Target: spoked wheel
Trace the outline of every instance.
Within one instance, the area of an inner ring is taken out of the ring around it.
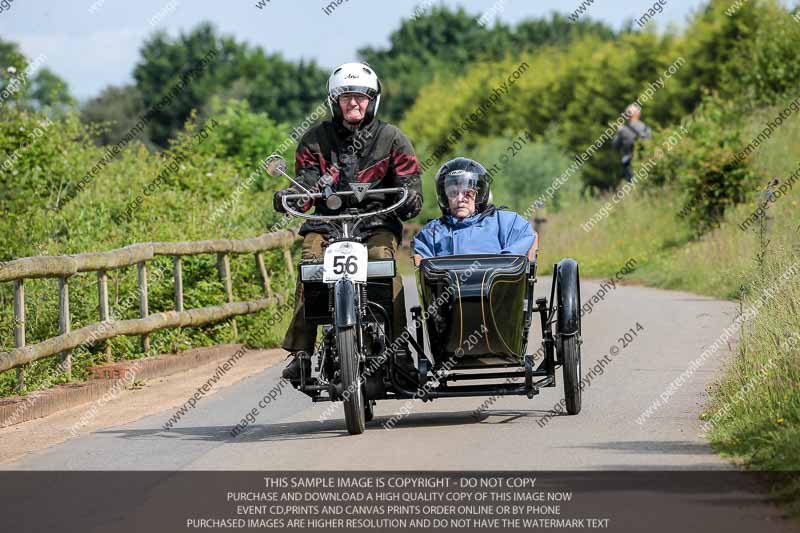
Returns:
[[[578,265],[573,259],[564,259],[558,265],[557,273],[558,307],[557,334],[559,353],[559,358],[563,368],[564,389],[566,409],[568,414],[573,415],[580,413],[582,399],[580,383],[581,379],[581,341],[580,290]]]
[[[359,360],[356,338],[356,331],[354,326],[337,328],[337,348],[339,357],[343,390],[343,400],[346,426],[349,433],[353,435],[364,433],[365,428],[365,421],[366,409],[363,386],[363,382],[360,375]]]
[[[374,416],[374,407],[375,403],[374,401],[366,400],[365,403],[365,422],[369,422],[373,420]]]

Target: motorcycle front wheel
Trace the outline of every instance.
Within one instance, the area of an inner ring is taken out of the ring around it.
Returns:
[[[362,434],[365,429],[365,401],[363,387],[363,382],[360,375],[359,358],[357,347],[355,326],[337,328],[337,348],[339,356],[342,383],[343,387],[343,399],[345,419],[347,430],[351,435]]]

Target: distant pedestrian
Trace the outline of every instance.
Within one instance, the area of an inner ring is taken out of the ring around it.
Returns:
[[[622,172],[623,177],[629,182],[633,182],[633,174],[631,166],[635,149],[635,144],[638,139],[651,139],[651,130],[644,122],[640,120],[641,110],[639,106],[635,103],[630,105],[626,108],[625,115],[627,119],[626,123],[619,127],[615,137],[612,142],[612,146],[619,151],[621,156]]]

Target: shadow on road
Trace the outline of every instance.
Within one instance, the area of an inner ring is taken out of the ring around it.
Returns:
[[[627,453],[654,454],[685,455],[704,455],[713,456],[714,454],[710,447],[704,442],[674,441],[657,441],[616,441],[595,443],[590,445],[570,446],[570,448],[577,449],[589,449],[612,450]]]
[[[342,418],[332,418],[324,421],[315,420],[311,421],[286,422],[252,425],[234,438],[230,433],[232,428],[223,426],[200,426],[174,427],[168,431],[161,428],[145,429],[111,429],[99,431],[96,434],[132,440],[147,439],[176,439],[231,443],[236,442],[262,442],[307,439],[324,439],[349,436]],[[486,423],[508,424],[527,418],[536,418],[548,415],[550,411],[536,410],[488,410],[479,414],[472,411],[413,413],[399,419],[392,425],[393,415],[377,416],[367,424],[367,431],[409,429],[431,427],[439,427]],[[504,418],[498,422],[497,417]]]

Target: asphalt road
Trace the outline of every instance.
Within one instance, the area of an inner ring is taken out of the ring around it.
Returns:
[[[262,409],[255,422],[235,438],[229,432],[279,380],[281,367],[273,367],[224,389],[200,403],[169,431],[161,429],[174,408],[123,426],[107,428],[68,441],[4,466],[3,470],[307,470],[588,470],[735,470],[715,454],[703,438],[699,413],[707,398],[706,387],[713,382],[730,353],[727,344],[695,370],[647,420],[639,418],[708,346],[712,345],[735,316],[735,304],[689,294],[621,285],[606,291],[595,281],[582,283],[584,302],[599,292],[606,292],[583,319],[583,373],[586,378],[600,359],[606,358],[602,374],[597,371],[584,392],[582,412],[574,417],[553,412],[563,395],[559,370],[557,387],[545,389],[532,400],[522,397],[500,397],[477,415],[484,398],[442,399],[427,404],[416,400],[406,407],[411,411],[389,431],[382,425],[403,407],[404,401],[378,402],[375,419],[361,436],[350,436],[346,431],[340,404],[313,404],[307,397],[285,387],[269,409]],[[671,490],[657,498],[679,530],[732,531],[794,531],[773,506],[764,504],[761,492],[743,474],[713,498],[701,491]],[[636,502],[646,491],[619,490],[602,496],[609,498],[602,508],[647,506],[652,500]],[[152,490],[149,501],[165,501],[153,494],[174,494],[167,472]],[[701,515],[724,525],[697,529],[691,527]],[[407,302],[416,302],[416,290],[407,278]],[[541,333],[535,330],[529,346],[538,347]],[[546,281],[537,288],[537,296],[550,293]],[[114,513],[118,524],[125,512]],[[632,342],[622,340],[627,331]],[[118,497],[108,497],[118,506]]]
[[[341,404],[313,403],[306,396],[285,388],[269,410],[262,409],[256,421],[235,439],[228,433],[279,380],[281,367],[274,367],[223,390],[198,405],[168,432],[161,428],[174,409],[119,427],[107,428],[29,456],[7,468],[34,469],[304,469],[324,466],[331,469],[485,469],[489,470],[578,469],[729,469],[728,463],[714,454],[703,438],[699,417],[707,385],[712,383],[729,351],[727,345],[693,374],[666,403],[641,424],[636,420],[708,345],[712,344],[734,317],[734,304],[684,293],[617,285],[583,318],[583,373],[585,377],[605,356],[601,376],[599,368],[584,392],[582,413],[573,417],[553,412],[563,394],[560,369],[556,388],[546,388],[531,401],[524,397],[500,397],[476,415],[485,398],[441,399],[428,403],[414,401],[405,408],[411,412],[398,421],[391,431],[381,425],[398,412],[406,401],[379,401],[375,418],[364,435],[350,437],[345,430]],[[584,282],[581,290],[585,302],[601,290],[598,282]],[[418,299],[412,280],[407,278],[407,303]],[[535,322],[529,347],[539,347],[540,333]],[[549,295],[549,284],[542,279],[536,295]],[[619,339],[632,329],[636,334],[630,344]]]

